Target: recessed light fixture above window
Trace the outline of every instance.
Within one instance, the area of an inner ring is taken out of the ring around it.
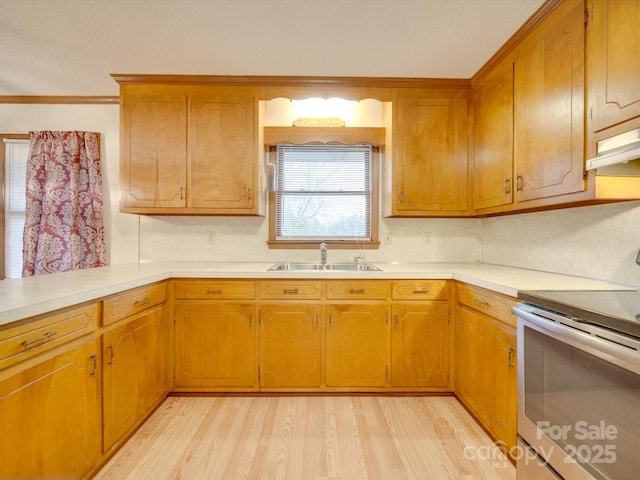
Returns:
[[[344,122],[342,126],[350,124],[353,120],[355,107],[358,102],[335,98],[324,99],[320,98],[310,98],[303,100],[292,100],[292,115],[294,120],[293,125],[298,126],[323,126],[317,124],[322,122],[318,119],[326,119],[332,123]],[[306,121],[308,119],[315,119],[312,122]],[[326,126],[340,126],[331,124]],[[297,121],[300,125],[295,125]]]

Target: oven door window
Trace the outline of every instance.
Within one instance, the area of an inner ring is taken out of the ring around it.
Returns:
[[[524,385],[524,415],[572,458],[583,465],[596,479],[622,479],[639,478],[640,470],[640,376],[530,328],[525,328],[524,343],[525,366]]]

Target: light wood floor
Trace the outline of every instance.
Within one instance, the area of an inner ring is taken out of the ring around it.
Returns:
[[[179,479],[190,480],[289,479],[294,480],[339,479],[348,480],[365,479],[376,480],[515,479],[515,469],[454,397],[318,396],[250,397],[170,397],[162,405],[98,474],[95,479]]]

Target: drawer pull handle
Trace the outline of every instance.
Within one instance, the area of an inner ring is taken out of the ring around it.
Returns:
[[[486,308],[487,307],[489,307],[489,303],[487,301],[476,298],[474,298],[474,302]]]
[[[151,301],[151,298],[147,297],[145,297],[142,299],[134,301],[134,306],[139,306],[147,303]]]
[[[51,331],[46,333],[41,336],[34,339],[28,340],[23,341],[21,345],[24,347],[28,346],[41,341],[49,339],[55,335],[56,335],[56,331]]]
[[[416,289],[412,292],[415,294],[428,294],[429,292],[429,290],[427,289]]]
[[[296,288],[292,288],[294,289],[283,289],[283,294],[296,294],[298,293],[298,289]]]
[[[353,294],[363,294],[365,293],[365,289],[359,288],[361,289],[350,289],[350,293]]]
[[[220,294],[222,293],[222,289],[218,288],[214,289],[207,289],[206,293],[209,294]]]

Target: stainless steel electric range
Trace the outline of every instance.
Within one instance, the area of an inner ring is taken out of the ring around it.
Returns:
[[[613,290],[607,291],[521,291],[518,296],[523,302],[513,309],[518,318],[518,427],[519,445],[516,453],[518,479],[576,479],[623,480],[637,478],[640,473],[640,292],[636,290]]]

